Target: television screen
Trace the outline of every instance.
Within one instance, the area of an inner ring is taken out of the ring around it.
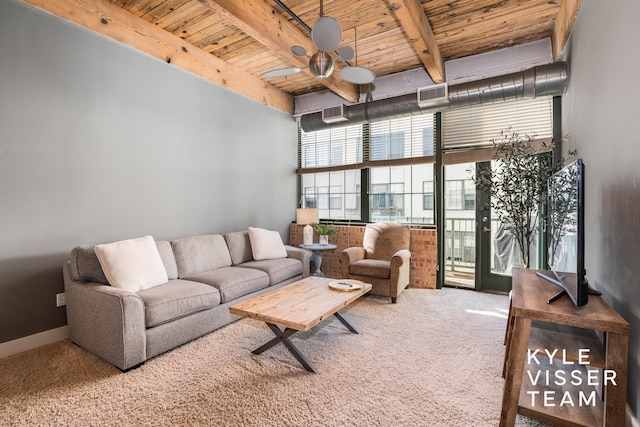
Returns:
[[[549,239],[548,252],[548,263],[555,276],[557,286],[561,286],[578,308],[588,302],[588,285],[585,277],[584,260],[584,164],[580,158],[569,164],[551,177],[548,182],[548,235]]]

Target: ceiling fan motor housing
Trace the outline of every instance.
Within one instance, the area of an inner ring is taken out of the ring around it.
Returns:
[[[324,51],[319,50],[310,58],[309,65],[311,72],[316,76],[321,79],[329,77],[332,73],[334,69],[333,59],[330,54]]]

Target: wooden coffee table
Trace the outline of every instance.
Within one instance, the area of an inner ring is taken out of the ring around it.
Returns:
[[[259,320],[265,322],[277,337],[253,351],[254,354],[259,354],[279,343],[283,343],[302,365],[308,371],[316,373],[314,369],[289,339],[295,333],[299,331],[307,331],[332,315],[336,316],[352,333],[359,333],[337,312],[371,290],[372,285],[350,280],[345,281],[362,285],[361,289],[350,291],[341,291],[332,289],[328,286],[334,279],[311,276],[272,291],[244,301],[229,307],[230,313]]]

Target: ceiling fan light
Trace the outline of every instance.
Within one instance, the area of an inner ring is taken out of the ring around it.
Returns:
[[[321,78],[325,78],[329,77],[332,73],[334,69],[333,59],[330,54],[324,51],[320,50],[310,58],[309,65],[311,71],[316,77]]]

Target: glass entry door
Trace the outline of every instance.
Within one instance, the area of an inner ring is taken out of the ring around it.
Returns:
[[[441,249],[444,253],[444,285],[471,288],[490,291],[507,292],[511,290],[511,276],[513,267],[524,266],[518,244],[514,236],[508,228],[498,220],[491,210],[489,196],[484,192],[477,189],[472,178],[478,168],[491,168],[492,162],[444,165],[443,212],[444,237]],[[531,268],[540,268],[537,246],[538,236],[536,234],[532,247]]]
[[[517,253],[517,246],[512,235],[498,220],[493,218],[490,203],[490,196],[485,192],[478,189],[477,198],[476,220],[477,228],[477,245],[478,249],[476,253],[477,272],[476,289],[503,292],[511,291],[512,254]],[[491,162],[476,163],[477,170],[491,167]]]
[[[511,291],[511,280],[513,267],[523,267],[524,263],[520,252],[519,245],[510,229],[498,220],[491,210],[489,196],[478,189],[478,207],[476,211],[477,231],[477,264],[476,289],[506,292]],[[530,268],[539,268],[540,262],[539,249],[540,233],[536,231],[533,237],[530,261]],[[483,162],[477,164],[477,168],[486,168],[495,167],[494,162]]]

